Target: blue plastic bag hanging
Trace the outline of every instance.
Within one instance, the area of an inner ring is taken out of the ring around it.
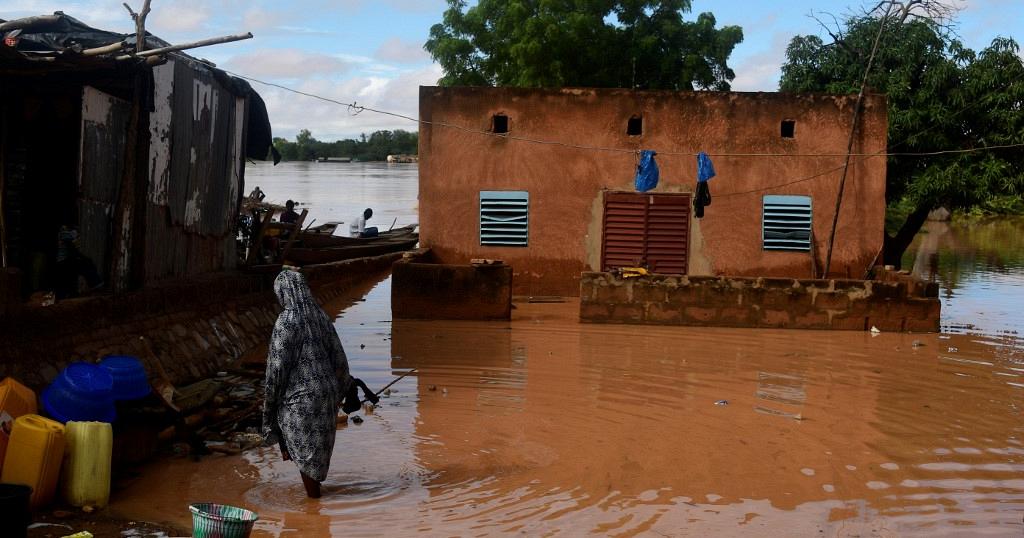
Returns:
[[[707,181],[716,175],[713,165],[709,156],[704,152],[700,152],[697,157],[698,178],[698,182],[705,182]]]
[[[635,189],[639,192],[645,192],[655,188],[659,180],[659,169],[654,158],[656,152],[652,150],[641,150],[640,157],[635,179]]]
[[[697,157],[697,176],[698,182],[695,191],[693,202],[696,218],[703,218],[705,212],[704,207],[711,205],[711,194],[708,185],[708,181],[716,175],[710,157],[704,152],[700,152]]]

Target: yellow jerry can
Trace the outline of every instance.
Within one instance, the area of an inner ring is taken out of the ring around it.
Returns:
[[[26,414],[34,414],[38,413],[36,393],[10,376],[0,381],[0,470],[2,467],[14,419]]]
[[[30,503],[33,509],[46,505],[53,499],[60,473],[60,469],[65,447],[64,426],[60,423],[38,415],[28,414],[15,419],[1,475],[0,482],[27,485],[33,489]]]
[[[112,429],[110,424],[101,422],[81,422],[69,421],[65,426],[65,451],[61,476],[61,488],[64,499],[71,505],[77,507],[90,506],[101,509],[108,504],[111,480]]]

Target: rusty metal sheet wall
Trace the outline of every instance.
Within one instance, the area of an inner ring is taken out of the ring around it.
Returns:
[[[189,275],[232,267],[235,259],[234,226],[244,163],[241,157],[247,101],[232,94],[207,72],[195,70],[184,62],[173,62],[162,69],[173,69],[173,76],[165,71],[156,76],[156,109],[151,116],[151,175],[147,224],[147,282],[173,277]]]
[[[110,262],[112,212],[117,202],[121,183],[130,106],[128,102],[87,86],[83,90],[82,127],[79,184],[79,250],[95,263],[101,275],[106,275]]]
[[[649,194],[610,192],[605,194],[604,205],[602,248],[602,265],[604,270],[630,266],[647,266],[651,271],[666,274],[686,274],[688,265],[688,249],[690,206],[690,196],[686,194]]]

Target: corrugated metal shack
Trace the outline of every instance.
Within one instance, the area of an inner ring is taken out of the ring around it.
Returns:
[[[120,42],[130,49],[134,36],[94,29],[62,13],[0,24],[0,121],[0,247],[4,270],[0,285],[0,302],[50,288],[61,226],[78,229],[80,251],[93,261],[111,291],[122,292],[163,280],[236,267],[235,225],[244,185],[244,159],[265,159],[271,148],[271,132],[264,102],[247,83],[181,52],[147,58],[131,57],[119,50],[110,54],[88,54],[89,50]],[[164,41],[147,35],[147,49],[168,46]]]

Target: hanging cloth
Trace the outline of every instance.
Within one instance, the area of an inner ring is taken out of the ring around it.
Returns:
[[[711,195],[708,184],[709,180],[716,175],[713,165],[709,156],[704,152],[700,152],[697,157],[697,176],[698,180],[695,194],[693,202],[696,218],[703,218],[704,214],[704,207],[711,205]]]
[[[645,192],[655,188],[659,180],[659,169],[654,158],[656,152],[652,150],[642,150],[637,168],[635,180],[635,189],[639,192]]]

